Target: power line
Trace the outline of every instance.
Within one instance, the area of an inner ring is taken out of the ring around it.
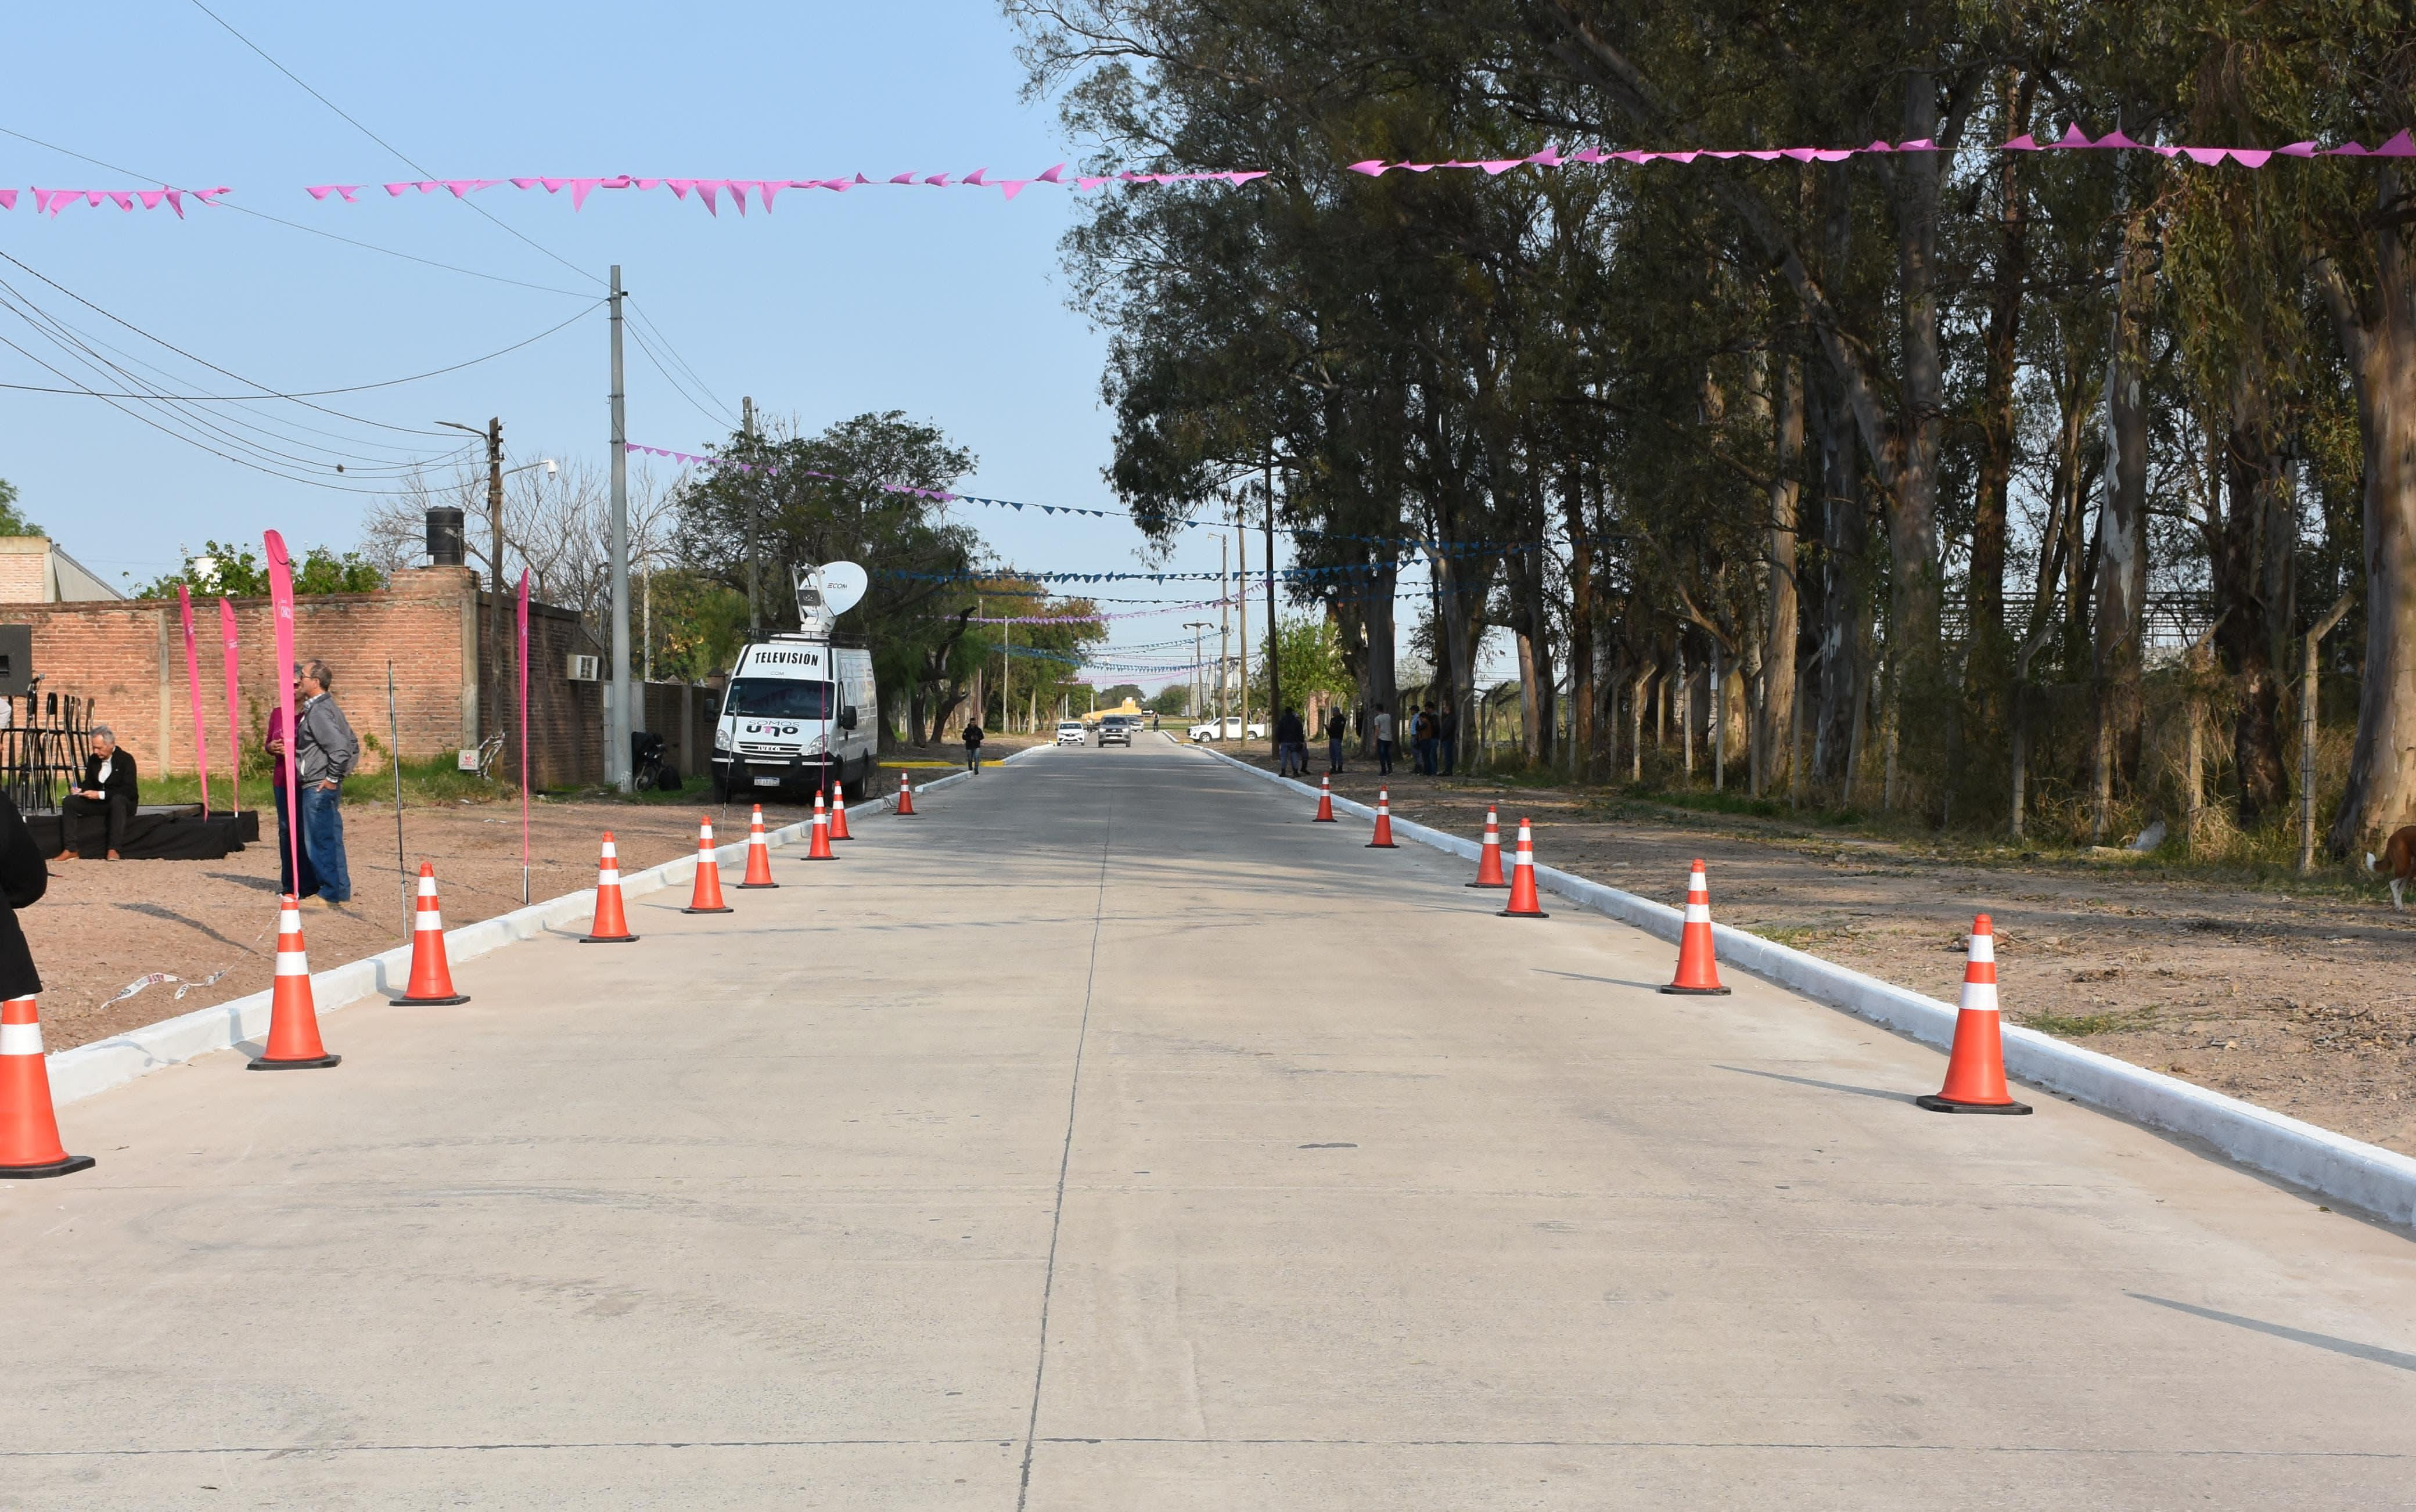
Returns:
[[[194,7],[281,74],[373,142],[413,169],[423,179],[432,179],[436,176],[336,104],[231,25],[200,0],[190,0]],[[600,285],[606,281],[545,247],[464,197],[457,199],[503,231],[554,262]]]

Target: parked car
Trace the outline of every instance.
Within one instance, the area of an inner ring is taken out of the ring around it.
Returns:
[[[1246,727],[1240,718],[1228,716],[1221,720],[1212,719],[1194,724],[1189,728],[1188,738],[1194,742],[1245,738]],[[1267,736],[1267,726],[1261,722],[1251,722],[1246,727],[1246,738],[1262,739]]]
[[[1083,746],[1087,744],[1087,729],[1080,720],[1066,720],[1057,723],[1054,743],[1058,746]]]
[[[1130,747],[1133,740],[1133,722],[1130,717],[1113,715],[1103,717],[1099,724],[1099,743],[1102,748],[1110,743],[1122,744]]]

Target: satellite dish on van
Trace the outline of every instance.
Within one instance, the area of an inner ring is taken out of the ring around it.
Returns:
[[[833,615],[843,613],[862,600],[868,587],[868,576],[865,568],[852,561],[825,564],[819,570],[824,608]]]

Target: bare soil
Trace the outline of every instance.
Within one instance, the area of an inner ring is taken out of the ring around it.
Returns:
[[[2379,884],[2332,897],[2204,877],[2121,858],[1992,862],[1858,835],[1625,801],[1599,792],[1420,777],[1397,765],[1389,786],[1394,814],[1470,837],[1481,834],[1487,802],[1499,803],[1505,849],[1522,814],[1533,820],[1538,862],[1678,905],[1692,858],[1706,860],[1714,917],[1951,1003],[1960,990],[1964,937],[1976,912],[1993,915],[2004,1009],[2015,1021],[2402,1153],[2416,1155],[2416,913],[2396,915]],[[1335,791],[1371,803],[1380,781],[1372,762],[1351,761]],[[1218,748],[1271,767],[1262,748]]]
[[[273,813],[266,813],[263,841],[218,861],[53,861],[47,896],[19,915],[45,985],[40,1006],[46,1049],[58,1051],[265,989],[274,966],[278,861]],[[345,832],[354,897],[343,909],[305,909],[302,925],[313,966],[323,970],[407,943],[403,886],[424,860],[434,863],[446,926],[469,924],[521,906],[521,812],[516,796],[489,802],[406,803],[403,813],[404,867],[398,873],[394,804],[346,800]],[[694,793],[684,800],[539,799],[530,807],[531,898],[541,900],[592,886],[603,832],[613,832],[621,867],[634,870],[693,854],[701,813],[713,811],[720,843],[745,838],[750,801],[734,797],[725,813]],[[914,766],[918,785],[962,763],[961,746],[890,752],[871,794],[884,799],[896,787],[900,764]],[[763,805],[767,828],[810,817],[810,805]],[[991,736],[984,756],[992,760],[1035,741],[1031,737]],[[154,973],[177,977],[123,996],[125,988]]]

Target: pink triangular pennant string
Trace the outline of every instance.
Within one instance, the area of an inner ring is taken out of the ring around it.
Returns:
[[[757,187],[761,207],[768,214],[773,208],[775,197],[782,189],[793,187],[785,181],[765,180],[758,182]]]
[[[987,187],[984,176],[989,171],[986,167],[975,170],[961,180],[961,186]]]
[[[1528,157],[1525,161],[1538,166],[1548,167],[1560,167],[1563,160],[1555,148],[1548,147]]]
[[[570,180],[566,178],[557,177],[541,177],[537,180],[550,193],[558,193]]]
[[[133,196],[131,191],[107,191],[107,198],[117,204],[122,211],[130,212],[133,207]]]
[[[1351,172],[1373,177],[1380,177],[1387,171],[1388,165],[1383,159],[1369,159],[1346,165],[1346,171]]]
[[[596,189],[602,180],[596,178],[586,178],[582,177],[570,180],[575,212],[582,208],[585,198]]]
[[[16,206],[20,191],[14,189],[0,189],[0,210],[13,211]]]
[[[687,179],[667,179],[663,182],[678,199],[685,200],[689,191],[694,186],[695,181]]]
[[[407,182],[398,182],[396,183],[387,183],[382,186],[390,196],[399,197],[413,186]]]
[[[939,187],[947,187],[950,181],[950,175],[944,173],[926,177],[922,182],[927,186]]]
[[[2227,149],[2216,147],[2198,147],[2191,146],[2181,149],[2195,162],[2203,166],[2212,166],[2220,164],[2227,155]]]
[[[1497,177],[1523,164],[1524,159],[1494,159],[1483,161],[1477,164],[1487,175]]]
[[[1095,176],[1081,176],[1077,179],[1078,191],[1086,192],[1096,189],[1106,182],[1106,178]]]
[[[2100,138],[2093,145],[2101,149],[2136,149],[2141,145],[2117,128]]]
[[[2229,150],[2229,155],[2234,161],[2252,169],[2263,167],[2273,155],[2272,151],[2264,149],[2233,148]]]
[[[146,210],[156,209],[164,198],[165,189],[137,191],[138,195]]]
[[[514,176],[507,180],[517,189],[527,190],[538,182],[536,178]]]
[[[2317,144],[2309,140],[2291,144],[2275,150],[2281,155],[2305,159],[2316,156]]]
[[[1003,180],[996,186],[1002,189],[1005,200],[1011,202],[1031,182],[1031,180]]]
[[[165,196],[172,209],[179,219],[185,218],[182,204],[183,191],[171,189],[164,191]]]
[[[1060,162],[1038,175],[1034,181],[1055,185],[1061,183],[1061,176],[1068,164]]]
[[[2004,144],[2004,150],[2022,151],[2033,151],[2042,150],[2032,134],[2025,132],[2017,136]]]
[[[2393,158],[2408,158],[2416,157],[2416,137],[2412,137],[2410,130],[2403,129],[2379,146],[2372,150],[2371,156]]]
[[[893,185],[913,185],[917,174],[913,171],[892,176],[886,182]]]

